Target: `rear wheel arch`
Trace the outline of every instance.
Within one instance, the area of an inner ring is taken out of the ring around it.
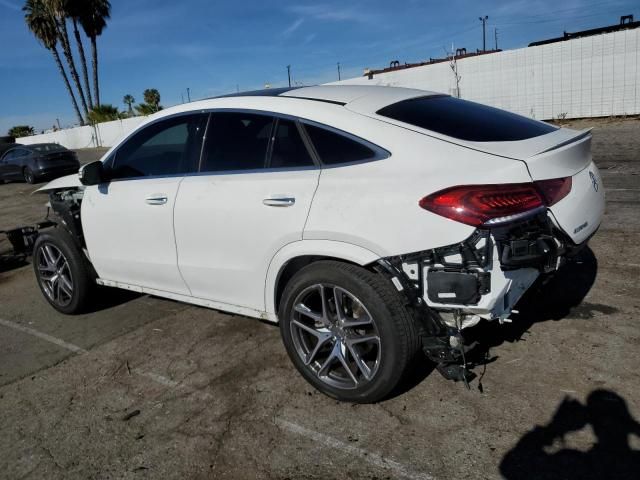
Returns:
[[[336,261],[353,265],[357,265],[357,263],[339,258],[329,256],[311,255],[303,255],[292,259],[282,266],[278,275],[276,282],[276,287],[274,293],[275,312],[277,313],[280,306],[280,301],[287,284],[296,273],[306,266],[319,261]]]
[[[277,252],[272,259],[268,268],[265,283],[265,306],[267,312],[277,316],[279,301],[288,281],[301,269],[310,264],[318,261],[331,260],[364,267],[372,264],[382,256],[365,248],[344,242],[328,240],[303,240],[288,244]]]

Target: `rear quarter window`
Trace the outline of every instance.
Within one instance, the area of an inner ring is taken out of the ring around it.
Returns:
[[[405,100],[385,107],[378,111],[379,115],[428,130],[462,140],[481,142],[515,141],[528,139],[554,132],[556,128],[548,124],[496,108],[444,95],[439,95]]]
[[[362,141],[358,141],[347,136],[328,129],[308,124],[303,125],[321,161],[325,165],[335,165],[366,161],[372,160],[386,156],[372,145],[368,146]]]

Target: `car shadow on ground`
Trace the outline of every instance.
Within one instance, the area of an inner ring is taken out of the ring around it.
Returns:
[[[579,318],[587,320],[594,317],[595,313],[611,314],[617,312],[617,308],[608,305],[583,302],[596,280],[598,267],[597,260],[591,249],[586,247],[550,277],[540,279],[529,289],[514,308],[518,313],[512,314],[512,322],[500,325],[499,322],[482,322],[464,332],[467,341],[477,341],[479,345],[473,355],[473,360],[478,363],[483,363],[479,357],[485,357],[485,362],[493,360],[488,358],[489,349],[507,342],[516,342],[522,340],[524,335],[537,323],[548,321],[559,321],[566,318]]]
[[[633,449],[629,442],[629,435],[640,436],[640,423],[630,414],[625,400],[615,392],[603,388],[590,392],[585,404],[567,397],[561,402],[548,425],[536,426],[522,437],[512,449],[505,454],[500,465],[500,473],[508,480],[530,480],[571,479],[590,480],[611,478],[616,480],[637,479],[640,471],[640,450]],[[589,450],[566,448],[565,441],[567,436],[585,429],[590,427],[596,439]]]
[[[0,254],[0,273],[5,273],[25,266],[29,264],[26,257],[22,255],[4,254]]]
[[[597,260],[591,249],[586,247],[562,267],[551,277],[541,279],[529,289],[514,309],[520,313],[512,315],[512,322],[500,325],[497,321],[488,322],[484,321],[473,327],[463,330],[466,344],[477,342],[477,346],[468,354],[466,360],[475,375],[479,375],[478,388],[482,391],[482,378],[486,372],[486,366],[500,358],[491,354],[491,349],[504,343],[521,341],[525,335],[537,323],[548,321],[559,321],[565,318],[579,318],[588,319],[593,317],[595,312],[607,314],[615,313],[617,309],[607,305],[594,304],[583,301],[595,282],[598,267]],[[406,392],[417,386],[436,368],[424,355],[419,354],[411,370],[390,398]]]
[[[143,294],[127,290],[117,288],[105,287],[97,287],[93,300],[86,310],[83,311],[84,314],[94,313],[112,308],[129,302],[142,296]]]

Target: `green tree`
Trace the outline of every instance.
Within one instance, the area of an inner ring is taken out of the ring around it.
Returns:
[[[23,10],[25,13],[25,21],[29,29],[40,43],[51,52],[71,99],[73,107],[78,119],[80,125],[84,125],[84,120],[79,108],[76,98],[61,60],[57,49],[58,39],[58,33],[55,21],[51,11],[45,0],[27,0]]]
[[[126,94],[123,98],[123,102],[128,108],[128,112],[129,116],[133,116],[133,110],[132,106],[135,102],[135,98],[131,95],[130,94]]]
[[[154,88],[150,89],[147,89],[143,92],[144,102],[149,105],[155,108],[155,112],[159,110],[160,98],[160,94],[158,90]]]
[[[149,115],[159,111],[163,108],[160,104],[160,94],[158,90],[154,88],[150,89],[147,89],[143,91],[144,103],[139,104],[135,107],[137,112],[142,115]]]
[[[95,105],[93,109],[89,112],[88,117],[89,121],[94,124],[99,123],[120,119],[120,114],[118,111],[117,107],[110,104],[101,104],[99,105]]]
[[[8,135],[15,138],[28,136],[34,134],[34,129],[32,126],[24,125],[15,126],[8,130]]]
[[[98,76],[98,60],[97,37],[101,35],[107,24],[107,21],[110,17],[110,12],[111,6],[109,0],[75,0],[83,3],[82,13],[79,18],[79,21],[82,26],[85,33],[91,42],[94,92],[95,99],[94,104],[100,105],[99,81]]]

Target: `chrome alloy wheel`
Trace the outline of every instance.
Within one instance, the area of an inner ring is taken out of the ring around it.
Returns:
[[[38,256],[38,269],[40,282],[45,293],[51,301],[60,306],[65,307],[70,304],[73,296],[73,279],[68,261],[61,251],[55,246],[49,243],[44,243],[39,247]]]
[[[374,320],[365,306],[355,295],[340,287],[328,284],[315,284],[303,290],[295,300],[290,325],[293,343],[298,354],[306,366],[312,370],[321,381],[335,388],[352,389],[363,386],[374,378],[378,370],[381,357],[381,345],[379,333]]]

